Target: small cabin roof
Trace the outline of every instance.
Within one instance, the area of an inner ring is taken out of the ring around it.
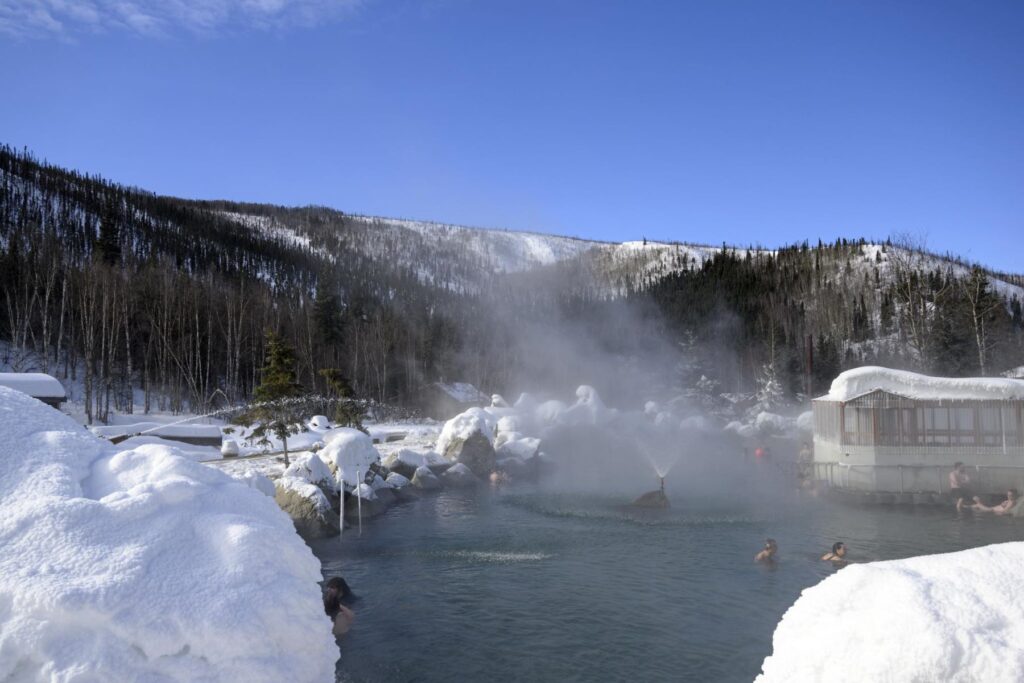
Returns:
[[[478,389],[472,384],[464,382],[454,382],[450,383],[436,382],[432,385],[458,403],[471,403],[490,402],[490,397]]]
[[[947,400],[976,400],[981,401],[1024,400],[1024,380],[1005,378],[956,378],[936,377],[905,371],[873,366],[867,366],[843,372],[833,380],[829,393],[814,400],[844,403],[877,391],[914,400],[930,401]]]
[[[44,373],[0,373],[0,385],[22,392],[38,399],[53,399],[66,400],[66,392],[63,386],[56,378]]]

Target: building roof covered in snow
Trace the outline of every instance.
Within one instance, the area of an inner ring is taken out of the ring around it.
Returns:
[[[491,398],[469,383],[461,382],[446,383],[438,382],[433,386],[435,386],[454,400],[460,403],[472,403],[489,402]]]
[[[44,373],[0,373],[0,385],[22,392],[36,398],[51,401],[66,401],[66,393],[64,387],[56,378]]]
[[[915,400],[929,401],[950,400],[988,401],[1013,400],[1024,400],[1024,380],[1005,378],[948,378],[927,376],[911,372],[874,366],[866,366],[842,372],[832,383],[829,393],[815,400],[821,401],[846,402],[879,391]]]

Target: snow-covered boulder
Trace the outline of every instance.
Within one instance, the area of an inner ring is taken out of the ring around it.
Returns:
[[[64,415],[19,392],[0,387],[0,614],[0,681],[246,681],[250,683],[332,680],[338,653],[321,608],[320,564],[272,500],[219,470],[174,454],[172,449],[144,453],[99,440]]]
[[[436,451],[450,462],[459,462],[464,464],[478,477],[487,477],[494,468],[495,454],[493,445],[497,419],[486,411],[478,408],[471,408],[448,421],[444,426],[437,442]]]
[[[522,460],[526,460],[535,456],[540,451],[540,439],[518,435],[516,438],[511,438],[503,442],[497,450],[497,457],[504,458],[514,457]]]
[[[478,485],[479,481],[468,466],[462,463],[457,463],[445,471],[441,478],[446,485],[454,487],[466,487]]]
[[[563,402],[559,400],[548,400],[537,406],[534,413],[537,423],[540,428],[547,428],[558,424],[569,407]]]
[[[225,439],[222,443],[220,451],[222,457],[227,458],[234,457],[238,457],[240,453],[240,448],[238,442],[233,439]]]
[[[392,472],[400,474],[406,478],[411,479],[417,468],[426,465],[430,464],[423,453],[409,449],[402,449],[385,457],[382,464]]]
[[[350,428],[337,428],[324,433],[325,447],[320,451],[319,455],[335,474],[339,482],[343,480],[348,489],[359,483],[371,464],[379,461],[379,455],[373,444],[371,437],[361,431]]]
[[[823,681],[848,682],[879,681],[1024,681],[1024,592],[1019,589],[1020,570],[1024,563],[1024,542],[986,546],[960,552],[849,566],[805,591],[783,617],[773,636],[773,653],[764,660],[758,682]]]
[[[409,478],[397,472],[392,472],[386,479],[387,483],[394,489],[401,489],[410,485],[411,481]]]
[[[419,489],[428,490],[435,490],[441,488],[441,482],[431,469],[425,466],[417,468],[411,481],[411,485]]]
[[[315,415],[309,421],[308,426],[311,431],[320,432],[325,432],[332,429],[330,421],[326,416],[320,415]]]
[[[303,479],[289,476],[283,476],[275,481],[275,500],[281,509],[291,517],[297,532],[305,539],[315,539],[336,535],[340,532],[340,523],[338,517],[334,512],[329,501],[321,488]]]
[[[326,493],[338,493],[338,484],[330,469],[317,454],[297,457],[284,472],[283,477],[299,479],[319,487]]]

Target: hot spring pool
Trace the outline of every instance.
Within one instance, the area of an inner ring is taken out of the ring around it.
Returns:
[[[847,542],[853,562],[951,551],[1024,538],[1024,520],[963,515],[945,510],[846,507],[794,496],[781,504],[736,504],[671,496],[673,509],[663,513],[625,512],[620,507],[630,499],[519,488],[502,491],[446,492],[393,508],[381,518],[366,523],[360,539],[353,530],[314,546],[326,576],[343,574],[357,595],[355,627],[343,640],[337,670],[338,681],[751,681],[770,652],[774,626],[801,591],[836,570],[818,559],[835,539]],[[751,561],[767,535],[778,539],[780,550],[776,568],[757,566]]]

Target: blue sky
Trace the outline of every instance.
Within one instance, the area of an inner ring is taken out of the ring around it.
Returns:
[[[999,269],[1024,272],[1020,246],[1024,217],[1024,2],[651,1],[287,0],[0,0],[0,139],[58,163],[166,194],[289,204],[324,204],[347,211],[620,240],[640,238],[771,245],[848,236],[926,235],[930,249],[956,253]]]

